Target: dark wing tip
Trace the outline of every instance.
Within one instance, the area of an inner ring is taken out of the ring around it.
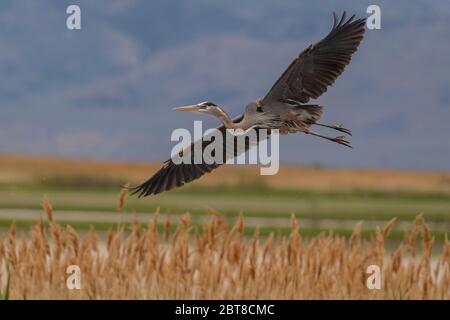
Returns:
[[[129,187],[127,189],[131,191],[131,195],[137,195],[138,198],[144,197],[153,194],[157,194],[156,189],[166,182],[164,179],[164,177],[169,166],[163,166],[160,170],[149,179],[140,185]]]
[[[354,14],[347,19],[347,13],[348,12],[344,11],[339,19],[338,16],[333,10],[333,25],[332,30],[345,26],[346,26],[352,23],[356,25],[366,21],[366,17],[355,20],[356,15]]]
[[[176,165],[169,161],[157,172],[153,176],[143,183],[137,186],[127,187],[127,189],[131,191],[131,195],[135,195],[139,198],[158,194],[164,191],[168,191],[181,186],[194,180],[199,178],[205,174],[210,172],[218,166],[217,164],[212,165],[204,164],[182,164]]]
[[[136,186],[128,187],[128,190],[131,192],[130,195],[135,195],[139,193],[141,193],[136,197],[140,198],[142,197],[144,192],[145,192],[146,188],[146,182],[142,184]]]

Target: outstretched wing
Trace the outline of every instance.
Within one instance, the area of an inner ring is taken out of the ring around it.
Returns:
[[[175,164],[171,159],[165,161],[163,167],[149,179],[143,183],[135,187],[129,188],[132,190],[132,194],[138,194],[138,197],[143,197],[151,195],[155,195],[163,191],[167,191],[190,182],[219,167],[221,164],[216,163],[210,164],[203,163],[199,164],[194,164],[194,143],[202,143],[202,151],[213,141],[208,141],[203,140],[192,143],[184,152],[189,152],[191,160],[190,163]],[[217,129],[222,133],[224,159],[238,155],[237,150],[233,148],[231,156],[229,150],[226,146],[227,141],[226,136],[228,133],[223,125]],[[246,141],[245,152],[252,146]],[[237,122],[241,120],[243,116],[239,116],[232,121]]]
[[[306,103],[312,98],[317,98],[325,92],[326,92],[328,87],[332,85],[336,79],[344,70],[345,66],[349,64],[352,55],[357,49],[363,37],[365,29],[365,19],[354,20],[354,15],[346,20],[346,13],[344,12],[339,22],[335,13],[333,13],[334,21],[333,28],[327,36],[315,45],[311,45],[298,56],[292,62],[272,87],[265,97],[261,101],[263,106],[271,101],[283,101],[289,99],[301,102]]]

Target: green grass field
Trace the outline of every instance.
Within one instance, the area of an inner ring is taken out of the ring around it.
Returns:
[[[246,230],[250,235],[258,226],[261,234],[268,234],[272,231],[281,232],[289,230],[289,220],[292,213],[298,218],[303,232],[312,235],[325,230],[348,236],[357,221],[364,221],[363,236],[370,236],[377,225],[381,227],[395,216],[398,221],[392,235],[397,238],[402,238],[401,230],[421,212],[431,227],[437,240],[442,239],[450,228],[450,193],[441,191],[443,175],[428,179],[428,175],[399,173],[404,176],[396,179],[400,181],[406,180],[405,187],[394,190],[385,187],[375,188],[355,187],[353,183],[359,179],[369,185],[377,185],[374,172],[362,173],[324,171],[312,171],[321,175],[323,185],[332,187],[309,189],[304,186],[293,186],[287,178],[279,178],[282,183],[271,184],[263,177],[250,175],[246,172],[216,172],[182,188],[143,199],[128,195],[122,214],[118,214],[118,201],[121,185],[127,181],[135,181],[137,176],[145,178],[147,168],[140,166],[139,171],[131,164],[118,166],[110,163],[104,165],[78,161],[75,170],[73,164],[64,160],[20,159],[20,161],[4,160],[3,165],[0,156],[0,228],[7,228],[15,219],[18,227],[26,227],[40,219],[42,198],[46,194],[53,205],[58,220],[84,230],[94,225],[98,230],[107,230],[126,216],[124,223],[130,223],[134,213],[140,213],[142,219],[146,219],[159,208],[161,214],[170,213],[175,219],[180,215],[188,212],[199,221],[212,209],[219,211],[232,223],[240,213],[254,222]],[[250,179],[236,179],[234,184],[220,184],[220,177],[229,178],[232,174],[241,175],[247,173]],[[310,174],[303,168],[296,169],[291,167],[283,170],[299,176]],[[135,172],[134,177],[118,176],[117,172],[122,173]],[[338,174],[346,179],[336,184]],[[427,185],[429,189],[424,193],[420,185]],[[210,177],[217,179],[215,183],[207,183]],[[98,172],[106,167],[108,171]],[[418,186],[416,191],[412,182]]]
[[[366,223],[372,221],[387,221],[395,217],[400,221],[412,221],[417,214],[423,212],[426,220],[438,226],[438,230],[434,230],[436,239],[443,239],[445,231],[449,229],[450,196],[435,194],[424,194],[402,193],[398,194],[363,191],[329,192],[313,192],[265,188],[261,189],[244,187],[188,187],[151,197],[140,199],[133,196],[127,198],[123,214],[144,213],[150,214],[159,208],[161,213],[169,213],[175,216],[188,212],[195,217],[201,217],[208,214],[209,207],[219,211],[229,218],[230,222],[242,212],[247,217],[263,218],[259,225],[261,234],[267,234],[272,231],[281,232],[288,231],[290,226],[271,226],[266,218],[283,218],[287,221],[293,212],[304,224],[303,233],[314,235],[325,230],[332,230],[347,237],[351,232],[351,227],[341,227],[340,222],[364,220]],[[68,223],[81,229],[87,229],[93,225],[99,230],[107,230],[114,224],[110,218],[103,221],[82,221],[82,217],[75,221],[67,220],[65,216],[67,212],[79,212],[79,215],[88,217],[93,212],[106,215],[116,214],[119,222],[118,203],[119,188],[108,188],[102,189],[94,187],[84,188],[62,188],[39,186],[4,186],[0,188],[0,226],[7,227],[11,221],[11,214],[6,220],[1,214],[16,209],[30,210],[30,216],[34,212],[37,219],[18,220],[18,227],[26,227],[40,218],[36,211],[41,209],[41,203],[44,193],[51,200],[59,221]],[[248,226],[247,233],[253,233],[256,226]],[[369,236],[374,228],[368,228],[363,235]],[[401,232],[391,234],[396,238],[401,238]],[[322,225],[326,220],[328,224]]]

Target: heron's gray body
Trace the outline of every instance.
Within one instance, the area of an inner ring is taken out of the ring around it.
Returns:
[[[175,108],[178,110],[193,111],[212,115],[220,119],[223,124],[217,129],[224,135],[228,134],[226,129],[241,129],[246,130],[254,128],[258,133],[260,129],[277,129],[284,134],[296,132],[301,132],[351,147],[348,141],[342,136],[331,137],[320,134],[310,129],[313,125],[330,128],[351,135],[350,131],[341,125],[326,125],[318,122],[324,109],[317,104],[308,104],[311,99],[317,99],[334,83],[336,79],[350,62],[352,54],[357,51],[365,30],[365,19],[354,20],[354,15],[347,20],[345,11],[340,19],[333,13],[334,21],[332,29],[327,36],[315,44],[308,47],[298,55],[281,75],[263,98],[250,103],[246,107],[243,114],[233,119],[220,107],[211,102],[205,102],[194,105]],[[132,189],[141,196],[147,196],[177,187],[196,179],[217,168],[220,164],[216,163],[207,163],[193,164],[195,162],[176,164],[170,158],[159,171],[144,183]],[[203,149],[210,143],[201,139],[182,152],[190,152],[196,144],[201,144]],[[238,155],[234,153],[226,157]]]
[[[308,128],[319,120],[322,113],[322,107],[317,105],[303,105],[296,101],[291,100],[289,101],[274,101],[269,104],[265,105],[262,111],[258,106],[258,102],[252,102],[246,105],[243,115],[236,121],[232,121],[228,115],[222,108],[217,107],[209,112],[222,120],[226,129],[240,129],[247,130],[253,128],[278,129],[283,133],[288,133],[294,131],[299,131],[296,129]]]
[[[319,120],[322,114],[322,107],[317,105],[303,105],[298,102],[292,100],[290,101],[274,101],[269,104],[265,105],[263,111],[259,111],[257,102],[248,104],[245,111],[243,120],[246,125],[252,127],[251,123],[255,118],[258,123],[253,126],[268,129],[277,129],[284,133],[288,133],[293,131],[292,129],[308,128]]]

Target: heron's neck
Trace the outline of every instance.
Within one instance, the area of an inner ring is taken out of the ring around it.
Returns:
[[[220,109],[219,108],[215,115],[222,121],[226,129],[236,129],[240,128],[239,123],[234,123],[232,120],[224,110]]]

